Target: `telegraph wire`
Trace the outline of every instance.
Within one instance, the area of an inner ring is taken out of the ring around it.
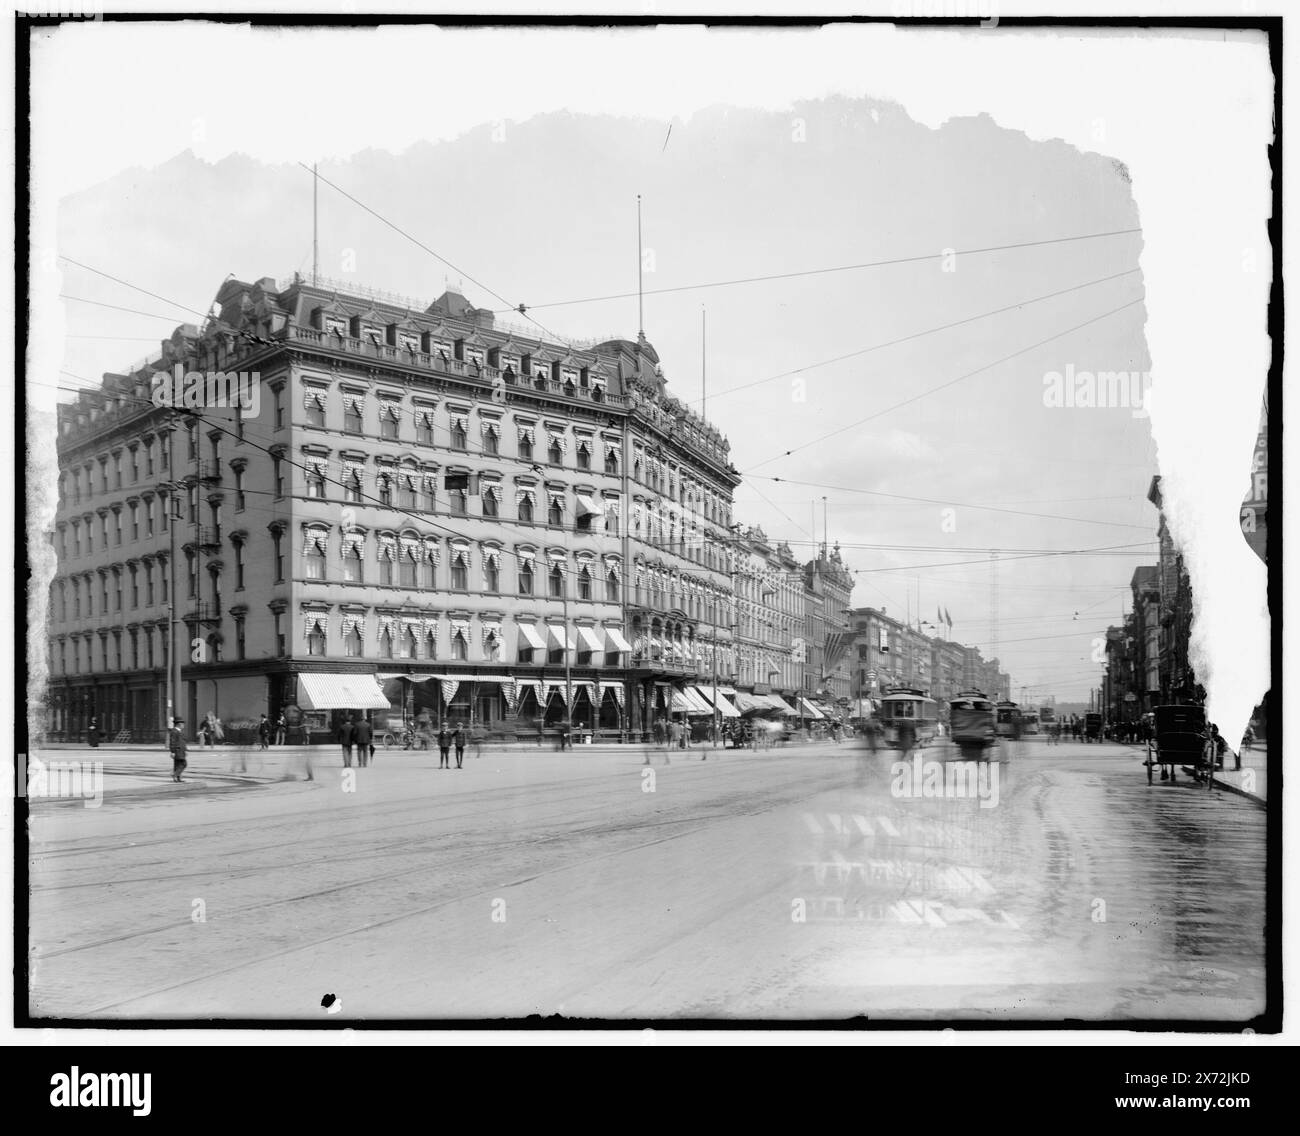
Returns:
[[[762,461],[744,471],[745,476],[757,469],[861,426],[868,422],[948,388],[1074,332],[1082,329],[1143,302],[1144,295],[1133,300],[1001,357],[909,398],[882,409],[866,417],[787,450],[780,454]]]
[[[646,295],[660,295],[690,291],[797,278],[943,259],[946,255],[967,256],[1140,233],[1140,227],[1103,232],[1046,239],[955,251],[951,254],[930,253],[845,265],[653,289],[642,293]],[[522,305],[501,309],[498,314],[505,314],[512,311],[525,314],[526,310],[543,309],[631,298],[639,293],[632,292],[596,296],[530,305]]]
[[[746,390],[781,379],[887,348],[1008,312],[1140,272],[1139,266],[1124,271],[1021,301],[1017,303],[924,330],[780,373],[748,383],[714,392],[714,398]],[[687,401],[687,405],[694,405],[704,400],[696,399]]]

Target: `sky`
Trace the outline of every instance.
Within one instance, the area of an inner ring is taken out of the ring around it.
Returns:
[[[996,648],[1018,696],[1079,701],[1101,680],[1094,644],[1125,612],[1133,569],[1156,561],[1156,513],[1145,497],[1158,460],[1151,421],[1131,408],[1046,406],[1045,382],[1052,373],[1151,370],[1146,338],[1149,223],[1134,200],[1133,162],[1100,116],[1074,124],[1096,147],[1006,126],[979,109],[937,118],[926,96],[887,98],[891,83],[840,46],[821,66],[854,79],[817,92],[812,34],[738,37],[719,32],[692,45],[718,65],[708,73],[672,62],[679,40],[660,32],[480,33],[352,33],[350,38],[226,31],[210,35],[184,91],[160,100],[132,65],[152,52],[141,36],[121,44],[101,100],[77,108],[85,147],[72,163],[66,143],[50,152],[57,203],[48,233],[57,252],[167,298],[158,300],[57,260],[63,303],[61,369],[89,380],[144,358],[178,322],[198,320],[225,277],[282,279],[311,267],[311,176],[301,161],[409,235],[404,237],[325,183],[320,186],[319,257],[324,275],[429,301],[451,286],[482,307],[528,305],[532,317],[561,340],[635,334],[637,320],[637,194],[642,195],[644,322],[673,394],[698,404],[727,436],[743,476],[734,513],[806,555],[827,531],[857,575],[853,604],[932,621],[945,608],[957,639],[994,652],[989,549],[998,549]],[[272,60],[259,98],[214,81],[224,36]],[[95,66],[88,47],[109,28],[61,31],[45,48],[65,66]],[[331,78],[309,96],[285,101],[279,79],[304,70]],[[401,68],[402,51],[423,53],[427,70]],[[67,92],[49,87],[47,111],[66,110]],[[786,279],[690,288],[785,273]],[[143,316],[94,306],[85,299],[137,309]],[[183,32],[160,32],[180,56]],[[528,82],[479,82],[520,71]]]

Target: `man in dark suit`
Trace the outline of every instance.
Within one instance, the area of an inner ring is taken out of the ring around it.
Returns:
[[[444,722],[440,727],[437,736],[437,741],[440,753],[440,761],[439,768],[450,768],[449,761],[449,749],[451,742],[451,734],[448,730]]]
[[[342,746],[343,759],[345,767],[351,767],[353,747],[356,731],[355,722],[350,718],[343,722],[339,729],[339,740]]]
[[[465,747],[467,738],[463,725],[457,724],[453,733],[452,738],[455,747],[456,767],[459,769],[463,767],[463,760]]]
[[[373,736],[371,723],[363,717],[354,726],[354,741],[357,748],[358,764],[363,767],[368,765],[373,756],[374,748],[372,744]]]
[[[168,733],[168,742],[173,762],[173,770],[172,779],[177,782],[182,781],[182,774],[187,766],[187,744],[183,728],[184,724],[183,719],[175,718],[172,727]]]

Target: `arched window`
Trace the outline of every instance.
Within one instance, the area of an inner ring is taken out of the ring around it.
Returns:
[[[484,517],[490,517],[494,518],[499,515],[498,490],[493,487],[489,487],[484,490],[482,498],[482,512]]]
[[[425,651],[425,658],[429,660],[435,660],[437,657],[437,647],[436,634],[434,630],[430,630],[425,633],[424,639]]]
[[[453,449],[462,450],[467,449],[467,434],[464,421],[461,419],[453,419],[451,429],[451,445]]]
[[[564,574],[561,566],[557,563],[553,564],[548,576],[549,584],[549,595],[554,598],[558,598],[564,596]]]
[[[484,568],[485,590],[492,593],[499,592],[500,584],[499,553],[489,552],[484,555]]]
[[[326,534],[322,531],[313,530],[307,532],[305,550],[305,575],[308,580],[324,580],[326,576],[324,543]]]
[[[519,501],[519,519],[521,522],[532,523],[534,519],[534,507],[533,500],[531,495],[523,495]]]
[[[607,572],[606,579],[606,597],[608,601],[615,602],[619,601],[619,578],[617,572],[612,568]]]
[[[343,480],[345,501],[357,503],[362,502],[362,483],[361,470],[351,469],[345,472]]]
[[[343,554],[343,577],[345,581],[361,583],[364,578],[361,545],[355,543],[345,548]]]
[[[548,510],[548,524],[554,526],[562,526],[564,522],[562,500],[557,496],[553,495],[550,499],[550,504]]]
[[[415,633],[411,626],[407,625],[402,637],[401,658],[413,658],[416,656],[417,646]]]
[[[618,474],[618,456],[617,451],[611,447],[606,449],[606,455],[604,465],[604,471],[608,474]]]
[[[463,551],[457,551],[453,553],[451,564],[451,589],[463,591],[468,590],[468,553]]]
[[[344,636],[344,653],[350,657],[361,657],[363,653],[363,641],[359,625],[354,624],[350,630]]]
[[[309,633],[307,637],[308,656],[322,656],[326,655],[327,642],[325,633],[322,624],[318,621],[312,620],[309,625]]]
[[[419,553],[418,547],[408,545],[401,553],[399,569],[399,578],[401,586],[412,587],[417,587],[417,560]]]
[[[380,641],[380,657],[391,660],[394,656],[394,643],[391,629],[385,627],[381,634]]]
[[[532,562],[524,559],[520,564],[518,577],[520,595],[532,595],[534,586],[534,571]]]
[[[591,468],[591,451],[589,443],[582,441],[577,447],[577,463],[579,468],[585,470]]]
[[[456,660],[468,660],[468,646],[463,629],[457,628],[453,634],[451,642],[452,652],[452,658]]]
[[[563,461],[563,450],[559,443],[558,439],[553,437],[550,441],[548,448],[548,462],[551,464],[560,465]]]
[[[590,568],[585,564],[580,567],[578,579],[578,598],[582,600],[592,600],[592,578]]]
[[[380,473],[377,478],[377,483],[378,493],[381,504],[391,506],[393,502],[393,479],[391,474],[387,473]]]

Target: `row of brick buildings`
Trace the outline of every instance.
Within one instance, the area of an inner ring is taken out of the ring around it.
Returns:
[[[979,648],[924,634],[919,628],[889,616],[885,609],[853,608],[849,613],[847,650],[854,701],[873,702],[892,685],[926,690],[942,707],[961,690],[979,690],[995,700],[1011,700],[1011,677],[1000,669],[999,659],[984,660]]]
[[[566,720],[612,735],[638,734],[662,715],[730,715],[768,699],[809,718],[843,712],[851,692],[844,624],[853,578],[836,549],[801,563],[787,546],[734,522],[731,499],[740,480],[722,433],[669,393],[657,353],[645,337],[560,346],[499,322],[452,291],[427,306],[298,278],[223,283],[205,327],[178,327],[157,356],[58,407],[58,508],[51,537],[58,566],[49,596],[48,733],[55,740],[80,738],[93,718],[107,735],[156,738],[164,726],[171,652],[182,662],[177,710],[192,727],[210,711],[230,725],[287,715],[302,737],[327,736],[342,713],[369,709],[394,722],[414,713],[498,723]],[[245,399],[178,409],[155,397],[161,376],[249,376]]]

